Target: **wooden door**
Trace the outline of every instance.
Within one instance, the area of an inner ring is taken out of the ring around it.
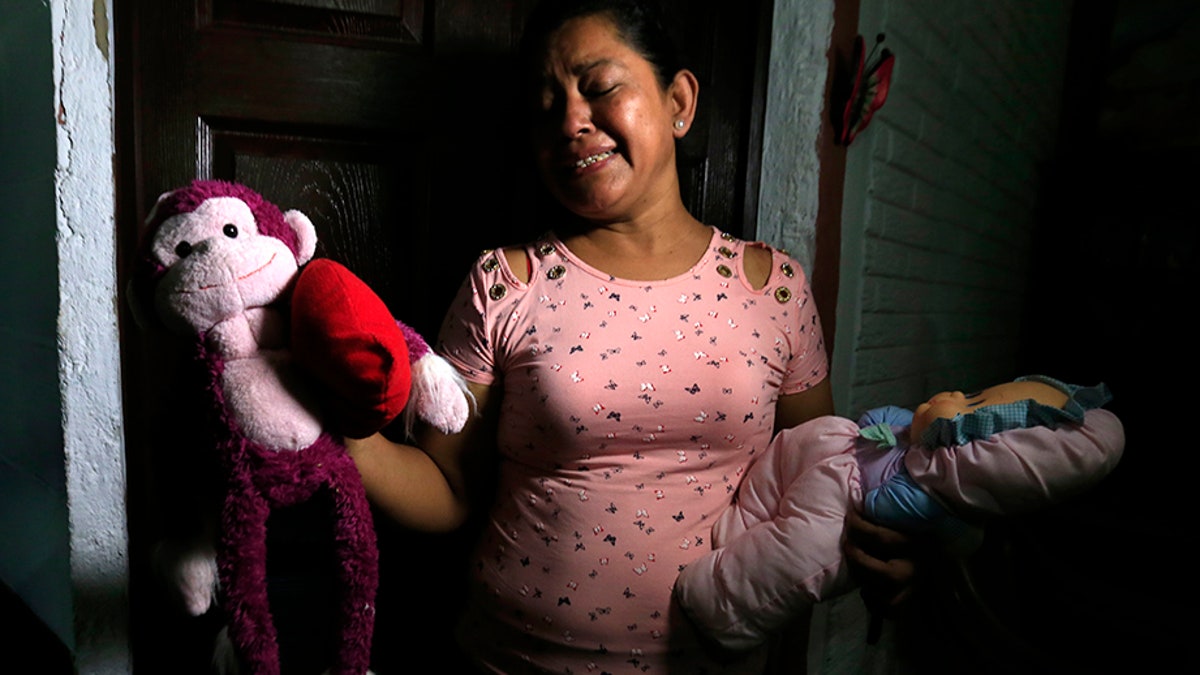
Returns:
[[[116,0],[119,242],[124,257],[135,249],[139,226],[158,194],[200,177],[222,178],[248,184],[282,207],[300,209],[311,217],[319,234],[318,255],[341,261],[371,284],[397,316],[432,338],[445,308],[479,250],[527,239],[553,225],[537,218],[540,195],[516,120],[509,58],[531,0]],[[703,85],[698,123],[680,148],[680,172],[686,202],[697,216],[741,235],[756,213],[761,114],[770,2],[666,2],[681,43]],[[168,519],[156,501],[181,477],[154,473],[155,462],[188,432],[164,407],[171,384],[153,351],[125,315],[123,325],[135,665],[140,672],[190,672],[187,664],[202,663],[212,625],[178,620],[162,602],[147,563],[150,548]],[[448,625],[462,586],[455,575],[466,543],[451,537],[426,537],[392,532],[380,522],[384,568],[379,607],[378,673],[417,650],[449,648]]]

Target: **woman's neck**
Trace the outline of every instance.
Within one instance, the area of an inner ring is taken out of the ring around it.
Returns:
[[[660,280],[674,277],[692,268],[704,254],[711,238],[711,229],[696,220],[684,208],[674,212],[606,223],[579,223],[576,228],[564,233],[562,241],[577,257],[596,269],[619,278],[634,280]]]

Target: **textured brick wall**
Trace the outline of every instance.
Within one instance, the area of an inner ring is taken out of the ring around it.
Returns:
[[[843,251],[834,370],[838,411],[852,416],[879,404],[911,405],[944,388],[971,388],[1015,375],[1031,245],[1041,163],[1050,157],[1057,127],[1069,21],[1069,3],[1057,0],[999,0],[983,3],[960,0],[862,0],[859,30],[868,40],[881,31],[898,58],[889,99],[870,126],[849,148],[843,223]]]

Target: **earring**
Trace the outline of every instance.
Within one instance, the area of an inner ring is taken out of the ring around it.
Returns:
[[[676,129],[683,129],[685,125],[684,121],[680,119],[680,120],[675,120],[674,125]]]

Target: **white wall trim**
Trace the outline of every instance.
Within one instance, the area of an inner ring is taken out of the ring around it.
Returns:
[[[824,95],[828,71],[828,58],[833,26],[833,0],[777,0],[774,4],[764,126],[762,165],[756,238],[786,249],[801,262],[811,278],[818,204],[820,163],[818,145],[824,112]]]
[[[56,170],[57,234],[59,262],[59,370],[70,525],[71,569],[74,602],[76,670],[90,675],[131,672],[128,632],[128,543],[125,502],[126,484],[123,419],[122,415],[116,277],[114,94],[110,0],[50,0],[54,57],[55,109],[58,153]]]

